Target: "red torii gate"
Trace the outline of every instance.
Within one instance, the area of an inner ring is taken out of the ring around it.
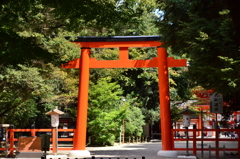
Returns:
[[[79,87],[78,100],[77,111],[76,128],[74,136],[73,150],[85,150],[86,140],[87,117],[88,101],[89,77],[89,68],[137,68],[158,67],[159,87],[160,108],[162,143],[162,150],[173,150],[173,136],[171,132],[170,104],[169,91],[168,67],[182,67],[186,66],[186,59],[181,59],[177,60],[171,57],[167,57],[167,53],[166,49],[159,36],[114,36],[110,37],[78,37],[72,42],[79,44],[81,48],[81,58],[62,65],[62,68],[80,68],[79,83]],[[155,57],[151,60],[129,60],[128,49],[131,47],[156,47],[157,49],[158,57]],[[119,60],[104,60],[98,61],[94,58],[90,58],[91,48],[119,48]]]

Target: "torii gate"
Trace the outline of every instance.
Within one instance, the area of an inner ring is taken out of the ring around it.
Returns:
[[[158,67],[159,87],[160,108],[162,143],[162,150],[173,150],[173,135],[171,132],[170,103],[169,90],[168,67],[182,67],[186,66],[186,59],[181,59],[177,60],[171,57],[167,57],[167,53],[166,49],[159,36],[114,36],[110,37],[76,37],[78,38],[72,42],[80,44],[81,50],[81,58],[71,61],[66,64],[62,65],[62,68],[80,68],[79,83],[79,87],[78,100],[77,111],[76,128],[74,136],[73,150],[85,150],[86,140],[87,117],[88,103],[89,75],[89,68],[137,68]],[[158,57],[153,57],[152,60],[129,60],[128,49],[131,47],[156,47],[157,49]],[[90,58],[91,48],[119,48],[119,60],[104,60],[98,61],[94,58]]]

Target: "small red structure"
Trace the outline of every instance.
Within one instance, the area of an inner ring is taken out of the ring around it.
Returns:
[[[77,44],[81,47],[81,58],[62,65],[62,68],[80,68],[78,101],[77,116],[76,131],[74,134],[74,141],[73,150],[85,150],[86,140],[87,115],[88,101],[89,75],[89,68],[137,68],[156,67],[158,68],[159,86],[160,109],[162,139],[162,150],[173,150],[173,140],[171,132],[170,104],[169,92],[168,71],[168,67],[182,67],[186,66],[186,60],[184,59],[176,60],[172,58],[167,57],[167,53],[166,49],[159,36],[115,36],[111,37],[79,37],[73,42]],[[154,58],[151,60],[129,60],[128,49],[132,47],[154,47],[157,49],[158,57]],[[119,48],[119,60],[104,60],[98,61],[94,58],[90,58],[91,48]]]

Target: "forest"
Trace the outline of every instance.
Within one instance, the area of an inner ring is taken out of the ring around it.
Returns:
[[[227,119],[232,112],[240,109],[240,82],[239,78],[240,72],[240,59],[238,54],[240,50],[240,23],[239,14],[240,2],[236,0],[99,0],[74,0],[70,1],[54,0],[49,1],[43,0],[23,0],[19,1],[9,0],[0,1],[1,8],[0,21],[0,113],[1,123],[13,124],[18,128],[28,128],[34,123],[37,128],[45,128],[50,127],[50,119],[45,113],[57,106],[74,120],[76,119],[76,112],[79,77],[79,69],[64,69],[60,66],[80,56],[80,47],[64,37],[89,36],[138,36],[159,35],[167,48],[169,57],[188,60],[188,67],[180,68],[169,68],[169,79],[171,106],[171,114],[173,122],[178,119],[177,113],[180,111],[175,103],[197,98],[193,92],[197,90],[212,90],[223,95],[224,105],[224,115]],[[157,68],[117,68],[113,69],[91,69],[88,105],[88,132],[95,140],[96,144],[105,145],[112,145],[119,134],[123,120],[126,135],[141,136],[143,131],[142,126],[146,123],[154,124],[159,121],[159,105],[158,74]],[[157,56],[156,50],[152,48],[130,48],[129,53],[129,59],[151,59]],[[101,60],[113,60],[118,58],[118,49],[91,49],[91,56]]]

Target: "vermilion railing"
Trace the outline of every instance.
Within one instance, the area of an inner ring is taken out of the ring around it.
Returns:
[[[188,141],[192,141],[192,145],[190,149],[189,147],[188,150],[193,152],[194,155],[197,155],[197,151],[209,151],[209,148],[197,148],[197,141],[203,141],[203,143],[207,141],[213,141],[218,143],[214,143],[219,147],[219,142],[224,141],[238,141],[237,146],[237,148],[230,148],[226,147],[225,150],[226,151],[235,151],[239,152],[240,150],[240,129],[218,129],[218,133],[227,132],[236,132],[234,133],[238,134],[238,138],[217,138],[217,142],[216,139],[216,137],[210,138],[204,136],[203,138],[201,137],[199,137],[201,130],[202,129],[188,129],[188,133],[191,133],[191,136],[189,136]],[[175,136],[176,132],[186,132],[186,130],[184,129],[172,129],[172,133],[173,135],[174,141],[186,141],[186,139],[185,137],[181,138]],[[204,129],[203,132],[216,132],[216,129]],[[186,151],[186,148],[176,148],[174,143],[174,150],[182,151]],[[215,151],[218,153],[219,151],[223,151],[223,149],[221,148],[215,149],[217,148],[211,148],[211,150]],[[238,153],[238,154],[240,158],[240,153]],[[189,144],[191,144],[190,142]]]
[[[10,156],[13,156],[13,153],[16,148],[14,148],[14,141],[18,141],[18,139],[14,137],[14,133],[17,132],[30,132],[32,136],[36,136],[37,131],[38,132],[48,132],[52,133],[52,138],[50,138],[50,141],[52,141],[52,147],[50,147],[50,150],[55,151],[57,151],[53,149],[56,147],[57,141],[73,141],[73,138],[59,138],[56,142],[55,139],[56,129],[8,129],[9,133],[9,137],[8,140],[10,145],[9,148],[7,148],[10,153]],[[216,143],[216,138],[209,138],[203,137],[205,138],[198,137],[201,131],[201,129],[188,129],[188,133],[192,134],[189,136],[188,141],[192,141],[192,147],[188,148],[188,150],[193,152],[194,155],[197,155],[197,151],[209,151],[209,149],[207,148],[197,148],[197,141],[203,141],[203,143],[207,141],[215,141]],[[218,129],[218,132],[222,133],[223,132],[236,132],[237,135],[238,133],[238,138],[218,138],[218,143],[222,141],[238,141],[237,144],[237,148],[230,148],[226,147],[224,151],[240,151],[240,129]],[[187,130],[183,129],[172,129],[173,138],[173,142],[176,141],[186,141],[186,138],[177,138],[175,134],[177,133],[175,132],[184,132]],[[75,129],[58,129],[58,132],[75,132]],[[73,150],[73,147],[58,147],[58,150]],[[186,148],[176,148],[174,143],[174,150],[181,151],[186,151]],[[204,132],[216,132],[216,129],[204,129]],[[211,149],[214,151],[222,151],[224,150],[220,148],[218,149]],[[0,148],[0,151],[4,151],[7,149],[5,148]],[[239,156],[240,158],[240,152],[239,154],[238,152]]]
[[[73,138],[58,138],[57,142],[56,139],[56,129],[8,129],[9,133],[9,137],[8,140],[10,145],[8,149],[9,153],[10,151],[10,156],[13,156],[13,153],[16,148],[14,148],[14,141],[18,141],[18,139],[14,137],[14,133],[17,132],[30,132],[31,134],[31,136],[36,136],[36,133],[39,132],[50,132],[52,134],[52,138],[50,138],[50,140],[52,143],[52,147],[50,147],[50,150],[55,151],[56,151],[55,148],[58,140],[59,141],[73,141]],[[75,129],[58,129],[58,132],[75,132]],[[70,147],[60,147],[62,148],[58,148],[58,150],[71,150],[74,148]],[[4,151],[7,149],[5,148],[0,148],[0,151]]]

